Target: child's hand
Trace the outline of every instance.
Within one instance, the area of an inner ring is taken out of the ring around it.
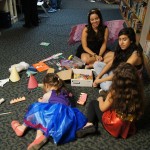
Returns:
[[[97,98],[97,101],[100,101],[98,102],[103,101],[103,97],[101,96]]]
[[[93,85],[93,87],[97,87],[98,85],[94,80]]]
[[[95,81],[93,83],[93,87],[97,87],[99,83],[99,79],[95,79]]]
[[[43,97],[40,97],[38,100],[38,102],[42,102],[43,101]]]

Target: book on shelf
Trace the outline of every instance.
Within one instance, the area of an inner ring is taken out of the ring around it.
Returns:
[[[146,40],[144,51],[144,53],[147,57],[149,61],[150,59],[150,40]]]
[[[129,23],[129,24],[131,23],[132,25],[132,19],[138,19],[143,25],[145,17],[147,9],[147,2],[142,0],[135,0],[137,1],[131,0],[123,0],[121,1],[120,2],[120,9],[123,16]]]

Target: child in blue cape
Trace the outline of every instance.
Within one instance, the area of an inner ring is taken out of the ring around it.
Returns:
[[[76,131],[83,127],[87,122],[87,120],[85,116],[76,108],[72,108],[70,104],[67,91],[64,89],[64,85],[63,81],[59,78],[57,74],[53,73],[51,74],[49,73],[44,77],[43,82],[44,86],[43,88],[45,92],[45,93],[42,98],[39,98],[38,101],[30,105],[24,117],[24,123],[22,124],[15,120],[11,123],[12,128],[16,134],[18,136],[22,136],[27,128],[28,127],[33,128],[37,130],[37,133],[34,141],[29,145],[27,149],[30,150],[34,149],[38,150],[47,140],[48,137],[52,137],[55,144],[60,144],[69,142],[76,139]]]

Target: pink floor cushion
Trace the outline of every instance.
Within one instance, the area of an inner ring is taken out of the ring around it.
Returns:
[[[114,20],[110,21],[107,21],[103,23],[108,27],[109,32],[108,43],[109,44],[113,44],[116,39],[118,39],[118,34],[120,30],[124,27],[123,24],[124,24],[124,20]]]
[[[82,32],[86,24],[85,23],[83,24],[79,24],[72,27],[71,30],[69,37],[68,43],[69,45],[74,44],[81,41],[81,38]]]
[[[107,21],[103,23],[108,27],[109,33],[108,44],[112,44],[118,37],[118,35],[119,31],[123,28],[124,20],[114,20],[110,21]],[[68,43],[69,45],[74,44],[81,41],[81,38],[82,32],[86,24],[84,22],[83,24],[79,24],[72,27],[71,30],[70,35],[69,33],[69,38]]]

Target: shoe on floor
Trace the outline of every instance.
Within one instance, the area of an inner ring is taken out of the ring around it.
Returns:
[[[50,8],[48,11],[48,13],[53,13],[57,11],[57,9]]]
[[[47,142],[47,138],[43,135],[40,136],[40,137],[36,139],[28,146],[27,150],[38,150]]]
[[[77,138],[81,138],[89,134],[91,134],[96,133],[96,129],[94,125],[90,126],[88,126],[79,130],[76,132],[76,136]]]
[[[22,125],[16,120],[15,120],[11,122],[11,126],[13,130],[16,134],[16,135],[20,137],[21,136],[23,135],[24,131],[19,130],[18,127]]]
[[[90,2],[97,2],[94,0],[90,0]]]

